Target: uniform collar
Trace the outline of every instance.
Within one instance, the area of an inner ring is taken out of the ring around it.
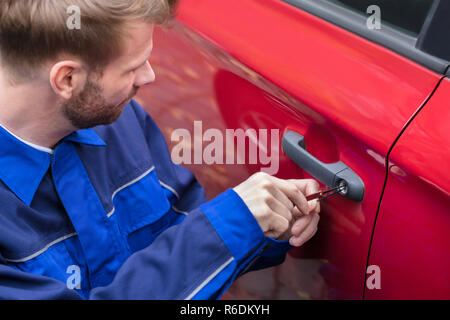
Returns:
[[[92,128],[90,129],[84,129],[76,131],[64,138],[63,141],[70,141],[82,144],[85,144],[95,146],[106,146],[106,144],[95,132]]]
[[[0,178],[11,191],[26,204],[30,205],[38,188],[50,165],[52,155],[46,152],[37,149],[16,138],[4,128],[0,126]],[[72,133],[63,139],[62,142],[68,141],[83,144],[98,146],[106,146],[106,143],[97,135],[93,129],[84,129]]]

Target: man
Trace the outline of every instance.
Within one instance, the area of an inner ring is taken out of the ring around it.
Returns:
[[[300,246],[314,235],[317,229],[319,204],[306,202],[305,195],[316,192],[319,186],[312,180],[283,180],[259,173],[207,203],[201,187],[189,171],[172,163],[162,134],[149,116],[132,98],[140,87],[154,82],[155,76],[148,62],[153,45],[153,27],[170,19],[174,12],[176,0],[1,0],[0,5],[0,299],[218,299],[238,276],[248,271],[281,263],[291,246]],[[68,28],[67,13],[70,6],[77,8],[81,16],[80,28]]]

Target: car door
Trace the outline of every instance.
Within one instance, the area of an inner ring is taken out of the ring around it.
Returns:
[[[357,200],[341,196],[335,196],[323,201],[319,229],[315,237],[301,248],[291,250],[282,266],[243,275],[230,289],[223,298],[363,299],[369,250],[378,207],[386,178],[388,152],[409,119],[429,98],[443,76],[448,62],[416,48],[423,23],[432,6],[423,7],[422,24],[406,32],[381,21],[382,29],[368,29],[367,15],[341,1],[253,0],[183,0],[180,4],[177,20],[172,29],[156,31],[154,55],[151,61],[158,79],[152,86],[142,89],[138,99],[161,126],[171,149],[179,144],[173,133],[182,128],[192,132],[192,162],[183,164],[192,170],[206,189],[208,199],[241,182],[254,172],[265,170],[281,178],[309,178],[313,176],[292,160],[296,155],[287,155],[281,145],[288,132],[304,137],[304,146],[316,163],[344,165],[361,183],[363,196]],[[203,148],[213,139],[202,134],[211,128],[227,137],[227,130],[246,130],[246,151],[259,149],[257,161],[248,153],[236,157],[236,146],[223,144],[223,161],[208,161],[201,157]],[[231,152],[234,162],[225,159]]]
[[[389,173],[373,235],[369,264],[377,266],[381,275],[379,289],[366,288],[366,299],[450,299],[450,259],[448,247],[450,240],[450,127],[450,81],[447,77],[441,83],[427,104],[417,114],[396,143],[389,155]]]

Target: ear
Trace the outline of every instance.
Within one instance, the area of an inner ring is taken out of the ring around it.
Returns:
[[[83,88],[86,81],[87,76],[87,72],[83,67],[81,63],[74,61],[69,60],[65,61],[61,61],[57,63],[51,68],[50,73],[50,83],[52,88],[57,95],[63,99],[68,100],[73,96],[74,92],[79,92]]]

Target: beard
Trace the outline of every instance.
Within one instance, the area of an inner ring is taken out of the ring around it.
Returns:
[[[116,121],[121,115],[126,104],[136,95],[139,88],[134,87],[127,98],[124,101],[117,105],[108,104],[104,97],[102,87],[88,76],[85,86],[81,92],[62,104],[62,108],[64,115],[71,123],[75,127],[79,129],[85,129],[94,127],[100,125],[107,125]]]

